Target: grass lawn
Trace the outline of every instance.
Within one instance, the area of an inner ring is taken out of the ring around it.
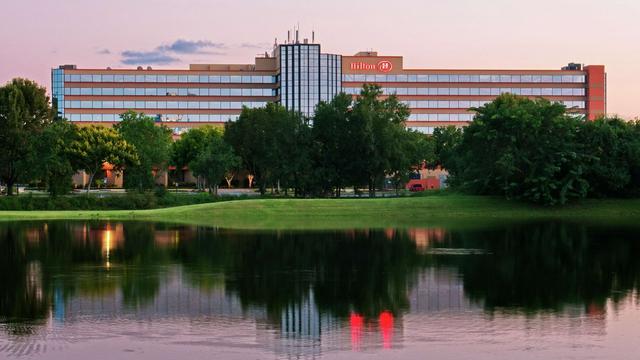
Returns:
[[[586,200],[576,204],[555,208],[539,207],[498,198],[452,194],[435,194],[427,196],[379,199],[258,199],[222,202],[149,210],[75,211],[0,211],[0,221],[37,220],[140,220],[212,226],[243,229],[322,229],[412,227],[453,225],[457,226],[476,225],[510,221],[561,220],[608,224],[633,225],[640,224],[640,200]]]

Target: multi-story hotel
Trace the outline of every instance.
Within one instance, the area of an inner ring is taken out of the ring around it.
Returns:
[[[462,126],[472,120],[473,114],[469,109],[483,105],[502,93],[511,93],[533,98],[540,97],[563,103],[572,113],[584,115],[587,119],[592,120],[606,113],[606,73],[603,65],[590,65],[570,64],[557,70],[482,70],[404,69],[402,56],[382,56],[375,52],[361,52],[351,56],[321,53],[321,45],[305,39],[301,41],[294,40],[275,45],[272,53],[256,58],[254,64],[197,64],[183,70],[163,70],[139,67],[135,69],[81,69],[73,65],[63,65],[52,70],[52,97],[60,115],[77,124],[96,123],[110,125],[117,122],[120,114],[130,109],[152,116],[178,134],[194,126],[220,124],[238,117],[243,107],[262,107],[268,102],[278,102],[292,110],[311,116],[316,105],[321,101],[327,101],[340,92],[357,95],[364,83],[375,83],[381,86],[385,95],[395,94],[410,107],[411,113],[407,126],[429,134],[436,127],[451,125]]]

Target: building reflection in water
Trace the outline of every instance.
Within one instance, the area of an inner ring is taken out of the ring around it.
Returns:
[[[256,324],[256,342],[276,353],[289,357],[316,357],[330,349],[361,351],[402,347],[406,320],[429,319],[436,325],[442,314],[474,314],[488,320],[510,316],[519,311],[528,319],[581,319],[574,326],[581,329],[588,318],[588,331],[605,332],[606,304],[614,286],[623,292],[632,290],[638,278],[639,268],[626,269],[622,263],[602,261],[597,252],[586,251],[585,239],[575,240],[582,257],[571,270],[577,271],[595,262],[607,267],[605,272],[618,273],[617,282],[600,284],[599,293],[554,292],[555,300],[538,309],[527,302],[516,282],[528,281],[528,288],[539,286],[527,277],[535,275],[527,268],[519,275],[517,258],[532,252],[527,242],[486,242],[472,234],[458,234],[439,228],[321,233],[311,241],[303,234],[235,232],[193,227],[177,227],[138,223],[32,224],[24,230],[25,246],[16,236],[16,249],[27,249],[16,254],[24,258],[24,271],[14,271],[25,280],[7,283],[17,288],[4,291],[22,292],[33,308],[48,308],[53,325],[64,326],[93,319],[98,320],[162,321],[176,319],[203,319],[212,329],[225,322],[241,319]],[[469,246],[486,249],[485,255],[435,255],[430,249],[440,247],[464,249]],[[17,310],[1,303],[2,319],[12,318],[6,313]],[[633,252],[626,243],[619,243],[619,252]],[[249,255],[264,257],[264,264],[256,264]],[[537,279],[543,286],[554,279]],[[499,274],[508,265],[513,273]],[[1,258],[15,266],[16,259]],[[551,264],[548,271],[562,273]],[[577,292],[585,286],[579,283],[574,286]],[[488,233],[487,239],[496,239],[495,233]],[[495,294],[503,290],[507,291],[497,299]],[[546,276],[544,269],[537,265],[541,275]],[[20,316],[37,316],[35,312]],[[545,247],[540,253],[550,253]]]

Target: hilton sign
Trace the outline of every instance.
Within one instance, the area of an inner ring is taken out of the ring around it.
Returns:
[[[362,62],[354,62],[350,63],[350,70],[355,71],[375,71],[385,73],[392,71],[394,65],[390,61],[384,60],[374,64]]]

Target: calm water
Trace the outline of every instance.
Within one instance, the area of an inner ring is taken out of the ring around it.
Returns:
[[[640,228],[614,229],[557,223],[514,225],[486,228],[426,228],[406,230],[303,232],[248,232],[142,223],[85,223],[53,222],[0,224],[0,358],[61,359],[188,359],[221,358],[244,359],[373,358],[502,359],[637,359],[640,355],[640,299],[638,291],[640,276]]]

